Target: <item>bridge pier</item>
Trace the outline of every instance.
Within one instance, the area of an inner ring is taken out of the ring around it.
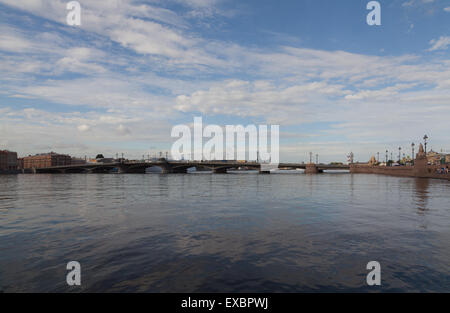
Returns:
[[[119,173],[124,174],[145,174],[146,170],[146,168],[142,167],[135,167],[137,168],[129,167],[119,167]]]
[[[320,172],[317,166],[313,163],[308,163],[310,164],[306,164],[305,173],[306,174],[316,174],[320,173]]]
[[[213,170],[212,170],[214,174],[227,174],[227,172],[228,168],[213,168]]]
[[[162,173],[165,174],[186,174],[187,172],[187,168],[183,167],[178,168],[176,167],[164,166],[166,167],[161,167],[162,169]]]

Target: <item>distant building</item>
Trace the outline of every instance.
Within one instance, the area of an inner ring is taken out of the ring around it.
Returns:
[[[71,157],[68,155],[58,154],[54,152],[43,154],[39,154],[32,156],[24,157],[24,169],[39,168],[44,168],[56,166],[60,166],[71,165]]]
[[[101,164],[115,163],[117,161],[113,158],[98,158],[94,159],[90,159],[89,162],[89,163],[96,164],[100,163]]]
[[[24,169],[24,159],[22,158],[18,158],[18,169]]]
[[[74,156],[71,160],[71,165],[83,165],[87,163],[87,161],[83,158],[74,158]]]
[[[18,164],[17,153],[6,150],[1,150],[0,153],[0,170],[8,171],[9,170],[17,170],[18,166]]]
[[[427,156],[428,163],[433,165],[437,165],[442,163],[443,162],[441,161],[446,159],[446,156],[443,154],[430,150],[432,151],[427,152],[426,156]]]

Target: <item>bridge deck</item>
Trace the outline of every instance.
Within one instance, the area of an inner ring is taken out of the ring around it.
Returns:
[[[228,162],[220,161],[155,161],[153,162],[127,162],[84,164],[58,166],[43,168],[36,168],[36,170],[41,171],[64,170],[78,170],[76,169],[84,170],[94,169],[131,168],[146,168],[155,166],[164,168],[168,167],[175,168],[204,167],[215,169],[220,168],[234,168],[245,167],[251,169],[261,169],[261,163],[251,162],[246,163],[229,161]],[[320,170],[347,170],[351,167],[347,165],[317,164],[316,167]],[[306,169],[306,164],[302,163],[280,163],[277,168],[288,169]]]

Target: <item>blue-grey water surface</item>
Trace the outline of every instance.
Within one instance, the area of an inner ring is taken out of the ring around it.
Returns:
[[[247,174],[216,175],[205,174],[149,175],[88,174],[0,176],[0,291],[7,292],[320,292],[360,292],[373,291],[396,292],[450,292],[450,182],[446,181],[357,174],[336,174],[306,175],[301,173],[265,175]],[[81,265],[81,287],[69,287],[66,282],[66,263],[77,260]],[[368,261],[378,261],[381,265],[382,287],[368,287],[366,281]]]

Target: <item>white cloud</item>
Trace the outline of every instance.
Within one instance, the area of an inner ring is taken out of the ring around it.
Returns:
[[[430,43],[431,47],[427,50],[432,51],[439,50],[443,50],[447,49],[450,44],[450,37],[448,36],[442,36],[438,39],[434,39],[430,41]]]
[[[22,109],[7,108],[0,108],[0,129],[3,137],[8,139],[6,143],[11,150],[18,151],[21,156],[46,151],[54,151],[67,153],[77,156],[94,156],[100,152],[112,157],[118,150],[106,142],[119,142],[122,137],[131,133],[131,127],[137,131],[133,133],[133,140],[144,142],[150,142],[159,145],[170,141],[170,124],[162,120],[154,120],[149,124],[145,113],[140,113],[141,118],[135,118],[138,114],[131,112],[124,112],[108,113],[108,115],[91,112],[85,114],[80,112],[64,113],[48,112],[34,108]],[[143,153],[148,153],[148,147],[140,149],[127,149],[127,157],[141,157]],[[94,127],[96,131],[91,131]]]
[[[310,111],[314,106],[327,101],[331,97],[343,96],[347,93],[341,85],[326,84],[325,82],[314,82],[307,84],[288,86],[290,87],[278,87],[267,81],[261,81],[253,82],[232,80],[214,86],[206,90],[197,91],[189,95],[182,95],[177,97],[176,109],[186,112],[200,112],[204,114],[219,114],[240,116],[247,117],[263,117],[269,120],[288,123],[292,123],[292,118],[298,123],[306,120],[310,115]]]
[[[82,4],[82,22],[81,29],[104,36],[115,42],[140,54],[149,54],[173,59],[177,62],[203,65],[210,62],[219,62],[214,56],[206,54],[200,47],[206,42],[186,32],[186,22],[169,10],[143,4],[137,4],[130,0],[112,1],[103,2],[91,1]],[[65,25],[66,1],[58,0],[28,0],[22,1],[0,0],[0,2]],[[209,1],[193,1],[193,5],[210,7],[213,3]],[[15,43],[17,50],[26,48],[24,41]],[[15,47],[11,45],[10,50]]]
[[[450,7],[447,7],[445,8],[444,9],[445,12],[450,12]]]
[[[398,85],[387,87],[382,89],[368,90],[362,90],[355,94],[350,94],[344,97],[347,100],[363,100],[368,99],[381,101],[392,100],[395,96],[399,95],[400,91],[414,87],[417,84],[396,84]]]
[[[413,5],[415,3],[414,0],[410,0],[410,1],[405,2],[401,5],[404,7],[409,7]]]
[[[125,135],[129,135],[131,134],[131,130],[127,127],[123,126],[125,125],[120,124],[117,128],[118,133],[123,136]]]
[[[90,130],[90,127],[88,125],[84,124],[80,125],[76,128],[81,132],[85,132]]]
[[[0,34],[0,50],[6,51],[17,52],[23,52],[28,50],[31,46],[30,42],[22,38],[18,38],[18,37],[3,33],[4,34]]]

